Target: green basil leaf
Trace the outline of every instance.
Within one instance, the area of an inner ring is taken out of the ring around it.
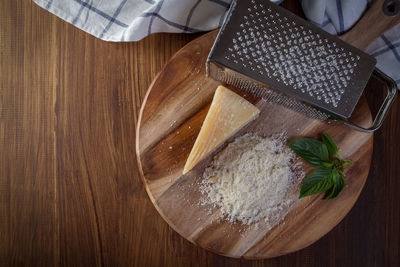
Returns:
[[[324,168],[322,169],[318,169],[309,174],[305,179],[302,184],[299,198],[302,198],[311,195],[324,192],[333,186],[332,173],[333,169],[328,169]]]
[[[305,139],[301,139],[290,142],[288,145],[298,156],[302,158],[312,166],[318,168],[324,168],[322,162],[330,162],[329,157],[327,146],[323,143],[317,140],[306,138]]]
[[[337,155],[338,153],[338,148],[336,144],[333,140],[328,133],[324,132],[322,134],[321,132],[322,141],[327,147],[328,150],[330,154]]]
[[[345,167],[352,164],[351,161],[347,160],[343,160],[342,165],[343,163],[343,167]]]
[[[344,176],[340,174],[335,169],[332,173],[332,177],[334,185],[332,189],[324,198],[325,199],[331,199],[337,197],[339,194],[343,189],[345,187]]]
[[[322,162],[322,165],[326,168],[332,168],[334,164],[333,162],[328,162],[330,163],[326,162]]]

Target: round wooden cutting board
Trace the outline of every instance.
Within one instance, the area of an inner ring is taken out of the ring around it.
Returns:
[[[350,160],[354,163],[346,169],[346,187],[335,200],[322,200],[321,195],[304,198],[279,224],[268,232],[265,227],[245,226],[239,223],[231,223],[218,219],[221,215],[217,207],[212,209],[199,203],[204,196],[198,190],[204,168],[210,161],[215,153],[211,154],[186,175],[182,175],[182,170],[209,108],[215,89],[220,83],[205,76],[205,61],[216,36],[217,30],[204,35],[185,46],[173,56],[156,77],[148,91],[141,109],[137,130],[136,148],[139,167],[145,186],[151,200],[161,215],[175,231],[198,246],[220,254],[232,257],[255,258],[269,258],[292,252],[308,246],[323,236],[342,220],[355,203],[365,183],[370,167],[373,145],[373,134],[361,133],[339,123],[331,123],[314,120],[280,106],[275,105],[247,95],[231,87],[229,87],[244,96],[261,110],[260,116],[239,132],[236,136],[251,131],[266,136],[286,131],[289,140],[298,137],[309,137],[318,138],[320,132],[328,132],[337,143],[342,157]],[[365,126],[371,124],[371,114],[364,96],[356,108],[351,120]]]

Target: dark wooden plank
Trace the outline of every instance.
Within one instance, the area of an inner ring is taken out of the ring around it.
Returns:
[[[56,36],[57,25],[50,23],[52,18],[39,16],[37,9],[31,9],[30,4],[19,1],[1,1],[0,6],[1,41],[0,82],[0,182],[0,234],[0,263],[5,266],[18,265],[56,265],[59,259],[58,216],[56,178],[57,174],[55,165],[56,155],[55,151],[56,147],[54,130],[56,122],[54,111],[57,81],[57,56],[59,52],[58,48],[52,40]],[[34,33],[36,27],[47,29]],[[47,64],[43,64],[43,58],[47,59]],[[35,19],[35,25],[30,24]],[[47,50],[41,49],[46,46]]]

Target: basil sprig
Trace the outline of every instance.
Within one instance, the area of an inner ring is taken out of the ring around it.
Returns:
[[[341,159],[338,154],[338,147],[331,137],[326,133],[321,133],[322,142],[317,140],[308,138],[300,139],[288,143],[288,145],[296,154],[298,156],[317,169],[310,173],[304,180],[301,187],[299,199],[301,198],[315,194],[327,192],[323,199],[332,199],[339,195],[339,194],[345,186],[344,177],[344,168],[352,163],[350,161]]]

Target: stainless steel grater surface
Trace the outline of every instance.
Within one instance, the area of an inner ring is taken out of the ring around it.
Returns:
[[[233,1],[226,19],[218,35],[207,61],[207,74],[214,78],[248,91],[263,98],[305,113],[314,118],[324,119],[328,117],[321,109],[345,118],[350,117],[375,67],[376,60],[367,54],[318,28],[284,9],[266,0],[253,0],[249,1]],[[271,87],[276,90],[269,90],[266,86]],[[301,102],[311,104],[306,105]]]

